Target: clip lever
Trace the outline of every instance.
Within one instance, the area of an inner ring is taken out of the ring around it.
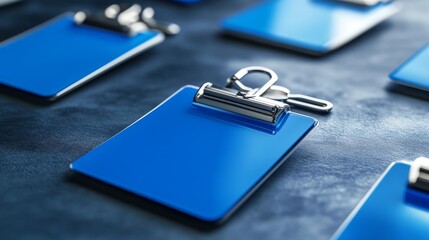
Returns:
[[[149,7],[143,8],[138,4],[134,4],[130,6],[122,6],[117,4],[113,4],[105,9],[102,13],[94,14],[83,11],[77,12],[74,17],[75,23],[79,25],[84,24],[119,32],[132,36],[138,33],[151,29],[157,30],[167,35],[175,35],[180,32],[180,28],[177,24],[164,22],[160,22],[154,19],[155,12],[153,8]]]
[[[246,97],[260,96],[274,100],[286,103],[292,106],[298,107],[313,111],[320,112],[329,112],[333,108],[333,104],[328,101],[312,97],[300,94],[291,94],[289,89],[281,86],[275,85],[273,84],[279,79],[276,73],[270,69],[261,67],[248,67],[241,70],[227,80],[227,87],[234,87],[238,89],[243,92],[247,92]],[[253,72],[262,72],[268,74],[271,78],[262,88],[258,88],[254,89],[248,87],[241,83],[241,79],[246,75]]]
[[[291,94],[289,89],[281,86],[273,85],[262,96],[279,101],[281,101],[289,104],[289,105],[309,110],[317,112],[324,112],[326,113],[332,110],[333,106],[331,102],[325,100],[304,95],[300,94]]]
[[[257,66],[254,66],[250,67],[244,68],[240,70],[235,74],[229,78],[228,78],[226,87],[230,87],[228,88],[234,87],[238,89],[239,91],[243,92],[247,92],[245,96],[246,97],[248,98],[253,97],[260,96],[265,92],[271,87],[273,86],[276,81],[278,81],[278,77],[276,73],[270,69],[262,67]],[[265,85],[260,88],[253,89],[249,87],[248,87],[241,83],[241,79],[245,77],[247,75],[251,73],[256,73],[254,72],[258,72],[267,74],[270,78],[270,79]]]
[[[194,102],[203,104],[229,111],[234,112],[268,122],[275,123],[278,119],[284,113],[290,110],[290,105],[308,109],[313,111],[328,112],[333,108],[333,104],[327,101],[303,95],[291,95],[289,89],[283,87],[274,85],[278,78],[277,74],[270,69],[257,66],[251,67],[243,68],[227,80],[227,84],[225,88],[214,87],[212,83],[207,83],[203,84],[197,93],[194,98]],[[251,73],[255,72],[264,73],[271,77],[261,88],[251,88],[244,85],[241,81],[242,78]]]

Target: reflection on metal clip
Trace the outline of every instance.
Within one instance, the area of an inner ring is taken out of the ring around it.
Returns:
[[[153,18],[155,13],[154,9],[150,7],[143,8],[138,4],[134,4],[130,6],[125,6],[114,4],[105,9],[104,12],[98,14],[94,14],[82,11],[77,12],[74,17],[76,24],[85,24],[120,32],[132,36],[138,33],[146,31],[148,29],[152,29],[157,30],[167,35],[174,35],[180,33],[180,27],[176,24],[164,22],[159,22]]]
[[[273,123],[286,112],[290,110],[289,104],[298,107],[319,112],[328,112],[333,108],[333,104],[327,101],[299,94],[290,94],[289,89],[279,86],[273,85],[278,79],[277,74],[270,69],[258,66],[254,66],[242,69],[228,79],[227,84],[225,88],[216,87],[210,83],[206,83],[201,86],[194,98],[194,102],[207,105],[265,121]],[[251,88],[244,85],[240,80],[250,73],[264,73],[271,78],[260,88]]]

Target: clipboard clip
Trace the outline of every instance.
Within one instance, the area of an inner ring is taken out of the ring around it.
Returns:
[[[155,12],[153,8],[150,7],[142,8],[140,4],[126,5],[113,4],[108,7],[101,13],[92,13],[85,11],[80,11],[74,14],[74,22],[79,25],[83,24],[106,29],[118,32],[123,33],[129,36],[133,36],[139,33],[149,30],[157,30],[169,36],[175,35],[180,32],[180,28],[177,24],[159,21],[154,18]]]
[[[202,104],[254,118],[272,123],[276,123],[279,118],[289,111],[291,106],[305,109],[316,112],[322,112],[327,113],[333,108],[333,104],[328,101],[299,94],[291,94],[289,89],[281,86],[273,85],[277,82],[278,78],[276,73],[270,69],[258,66],[253,66],[244,68],[240,70],[229,78],[225,87],[218,87],[209,82],[202,85],[194,97],[194,103]],[[243,78],[252,73],[262,73],[269,76],[269,80],[260,88],[251,88],[245,85],[241,81]]]
[[[409,187],[427,192],[429,192],[429,158],[419,157],[411,164],[411,168],[410,169],[408,183]]]

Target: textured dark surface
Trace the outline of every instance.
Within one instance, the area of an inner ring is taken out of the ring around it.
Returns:
[[[120,238],[165,239],[205,238],[210,239],[328,239],[369,189],[391,161],[402,159],[413,159],[421,155],[429,155],[429,101],[389,91],[387,74],[427,42],[429,38],[427,15],[429,4],[428,0],[405,0],[403,11],[387,23],[383,24],[339,51],[322,58],[313,58],[273,48],[260,46],[220,36],[217,23],[223,18],[257,1],[253,0],[207,0],[199,5],[184,7],[167,1],[139,1],[157,7],[159,18],[175,21],[183,26],[182,34],[116,68],[58,102],[50,105],[39,105],[1,94],[0,103],[0,239],[7,239],[77,239],[116,239]],[[142,116],[183,85],[190,84],[199,85],[207,81],[223,84],[227,76],[248,65],[263,65],[271,68],[279,74],[281,84],[289,86],[292,91],[328,99],[336,104],[333,113],[324,117],[311,114],[320,120],[320,126],[307,138],[290,158],[225,226],[210,232],[203,232],[70,181],[69,164]],[[100,9],[110,2],[75,0],[63,1],[33,0],[26,3],[1,9],[0,39],[4,40],[67,10]]]

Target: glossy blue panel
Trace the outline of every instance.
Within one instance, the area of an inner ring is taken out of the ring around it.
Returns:
[[[150,31],[131,37],[111,31],[85,26],[79,26],[73,23],[73,14],[65,14],[28,32],[4,42],[0,46],[0,83],[12,87],[44,97],[54,97],[74,84],[97,71],[107,70],[102,68],[109,64],[113,65],[163,40],[159,33]]]
[[[293,113],[285,117],[283,125],[275,134],[265,131],[225,118],[224,111],[216,114],[207,114],[191,102],[198,89],[186,86],[154,110],[94,150],[73,163],[71,167],[74,170],[170,207],[204,221],[214,222],[223,219],[255,185],[289,153],[317,123],[315,119]]]
[[[428,65],[429,61],[429,45],[426,45],[414,55],[403,64],[390,74],[390,78],[395,82],[401,84],[417,88],[429,91],[429,69]]]
[[[370,193],[369,197],[364,201],[362,206],[355,209],[345,224],[334,238],[343,240],[360,239],[386,239],[395,240],[418,239],[427,239],[429,235],[429,194],[408,188],[407,183],[410,165],[406,163],[395,163],[381,180]]]
[[[391,16],[399,10],[399,6],[395,3],[385,3],[370,7],[364,7],[345,3],[341,3],[331,0],[271,0],[244,11],[223,21],[220,26],[228,32],[240,37],[245,37],[279,46],[290,47],[317,53],[324,53],[339,47]]]

